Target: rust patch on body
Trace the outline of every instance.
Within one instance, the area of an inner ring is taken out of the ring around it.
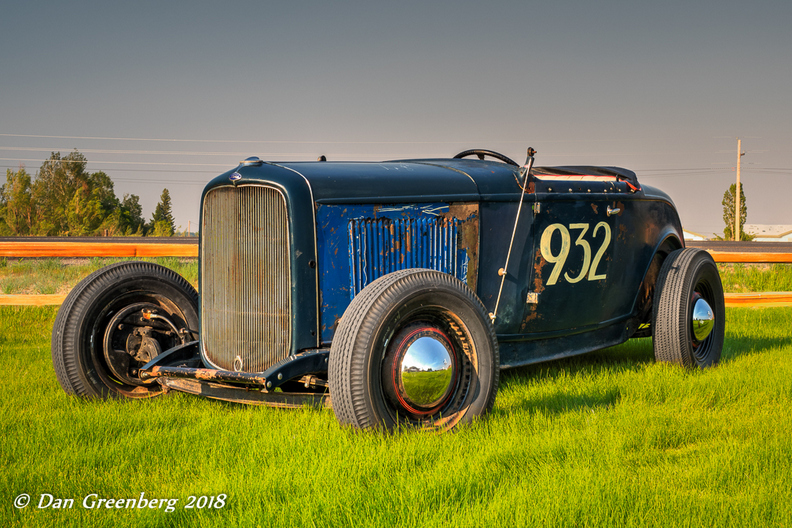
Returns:
[[[542,272],[543,266],[547,263],[541,254],[541,248],[536,249],[534,261],[534,278],[532,283],[533,287],[529,292],[540,294],[545,291],[545,285],[543,281],[543,276]],[[528,325],[534,321],[540,319],[540,315],[538,311],[538,304],[526,304],[527,308],[527,312],[523,318],[520,327],[520,332],[524,332],[528,329]]]
[[[193,379],[208,381],[221,381],[241,383],[264,386],[266,382],[265,378],[262,374],[199,368],[171,367],[154,366],[149,371],[141,371],[141,379],[146,379],[166,377]]]
[[[479,203],[454,203],[449,205],[449,212],[444,214],[440,215],[447,222],[457,219],[459,221],[458,228],[457,239],[458,247],[466,252],[468,259],[468,266],[466,280],[467,284],[474,292],[476,291],[479,265]]]
[[[590,205],[596,215],[598,212],[598,207],[595,203],[591,203]]]
[[[399,253],[401,250],[401,239],[395,236],[394,224],[390,222],[389,229],[390,235],[393,242],[393,246],[392,253]],[[403,259],[403,254],[402,257]]]
[[[628,240],[628,228],[625,224],[620,224],[619,227],[619,233],[616,239],[623,242]]]
[[[520,332],[524,332],[528,329],[528,325],[539,318],[539,313],[538,313],[536,305],[530,305],[530,310],[528,314],[524,318],[520,326]]]
[[[542,293],[545,288],[543,281],[542,271],[543,267],[546,263],[544,257],[542,257],[540,247],[536,251],[535,259],[534,272],[534,288],[532,291],[536,293]]]

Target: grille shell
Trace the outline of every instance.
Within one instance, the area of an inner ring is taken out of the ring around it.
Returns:
[[[215,368],[246,372],[262,372],[278,361],[287,358],[291,351],[291,263],[290,238],[286,199],[281,190],[263,185],[220,186],[208,192],[204,199],[201,230],[201,337],[204,359]]]

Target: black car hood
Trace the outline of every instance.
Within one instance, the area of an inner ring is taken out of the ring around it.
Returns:
[[[521,189],[518,180],[519,167],[498,162],[463,159],[421,159],[378,162],[262,162],[259,166],[239,168],[246,180],[269,180],[286,171],[297,174],[309,184],[315,203],[415,203],[440,201],[447,202],[466,202],[511,197],[518,198]],[[581,175],[608,176],[637,183],[634,172],[616,167],[565,166],[561,167],[535,167],[532,172],[538,176],[562,176]]]

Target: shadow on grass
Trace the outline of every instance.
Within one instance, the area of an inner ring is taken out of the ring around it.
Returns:
[[[517,411],[537,412],[542,414],[573,412],[585,409],[606,408],[618,403],[622,392],[610,382],[600,382],[597,378],[606,378],[629,372],[638,372],[654,361],[651,339],[639,339],[617,346],[569,358],[506,370],[502,372],[499,392],[505,395],[493,411],[495,415],[511,413]]]
[[[519,367],[502,371],[501,382],[510,383],[513,378],[528,379],[534,378],[538,375],[555,378],[562,375],[570,377],[577,376],[595,375],[603,371],[618,372],[640,370],[645,365],[654,361],[651,338],[643,338],[629,341],[624,344],[599,350],[576,356]]]
[[[723,364],[734,360],[749,354],[759,354],[767,352],[774,349],[787,348],[792,349],[792,336],[788,337],[754,337],[750,336],[732,337],[727,337],[725,341],[722,355],[720,363]]]
[[[493,416],[508,415],[517,412],[539,413],[545,415],[599,409],[606,409],[617,404],[621,397],[621,391],[616,388],[612,388],[604,391],[592,391],[588,393],[571,393],[559,390],[551,394],[547,394],[537,397],[526,397],[515,401],[511,399],[504,403],[502,397],[492,412]]]
[[[721,364],[734,360],[746,354],[753,354],[766,352],[773,349],[784,348],[792,348],[792,337],[783,338],[779,337],[753,338],[755,337],[741,337],[739,338],[727,339],[724,344],[723,355],[722,353]]]

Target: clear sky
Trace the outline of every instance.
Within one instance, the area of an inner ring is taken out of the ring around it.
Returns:
[[[677,204],[685,228],[707,235],[723,230],[721,199],[735,175],[738,136],[743,139],[742,175],[748,207],[748,223],[792,224],[792,8],[790,0],[624,1],[441,1],[357,2],[305,1],[205,2],[201,1],[73,2],[3,0],[0,23],[0,167],[15,169],[22,162],[33,174],[50,152],[77,149],[88,157],[90,170],[105,170],[116,183],[116,194],[137,193],[149,219],[164,186],[172,192],[176,224],[196,226],[202,184],[252,154],[271,160],[310,160],[323,153],[331,160],[378,160],[405,157],[446,157],[468,148],[490,148],[522,162],[528,145],[538,149],[537,165],[590,164],[623,166],[635,170],[642,182],[666,190]]]

